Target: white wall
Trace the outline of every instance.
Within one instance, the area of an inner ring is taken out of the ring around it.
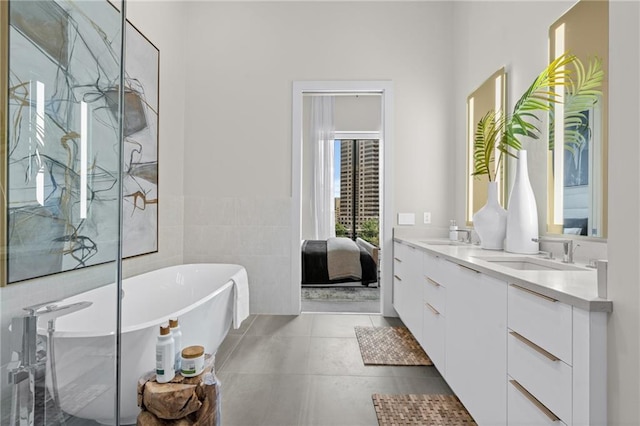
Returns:
[[[640,209],[640,175],[638,168],[640,157],[636,124],[639,116],[640,36],[639,32],[640,4],[636,1],[611,1],[610,8],[610,71],[609,198],[609,229],[608,244],[595,244],[589,250],[609,255],[609,297],[613,302],[614,310],[608,321],[608,369],[609,425],[636,425],[640,423],[640,317],[639,313],[640,295],[638,284],[640,280],[640,229],[638,217]],[[463,123],[466,96],[492,72],[505,64],[508,75],[508,107],[512,109],[513,104],[547,62],[547,31],[549,26],[574,3],[555,2],[455,2],[454,17],[456,31],[455,46],[455,115]],[[460,221],[464,216],[465,200],[465,127],[460,125],[456,130],[456,215]],[[538,140],[527,147],[535,153],[529,159],[529,169],[538,204],[540,222],[543,227],[546,202],[544,173],[535,173],[536,164],[542,164],[543,154],[536,145]],[[526,15],[526,22],[512,17]],[[544,149],[546,144],[543,140],[539,145]],[[491,49],[482,48],[490,44]]]
[[[291,253],[289,216],[291,199],[291,92],[294,80],[393,80],[395,109],[394,184],[395,211],[411,212],[431,211],[434,223],[444,227],[453,211],[453,202],[447,195],[452,189],[453,169],[451,145],[452,124],[448,99],[451,82],[451,3],[378,3],[298,2],[189,3],[187,62],[188,68],[186,122],[185,187],[185,261],[224,261],[241,263],[247,267],[251,284],[252,312],[295,313],[289,297],[291,260],[299,253]]]
[[[640,3],[636,1],[612,1],[610,5],[610,55],[609,160],[608,248],[609,252],[609,297],[613,302],[613,311],[608,320],[608,379],[609,425],[640,425],[640,325],[640,220],[640,173],[638,167],[640,163],[637,123],[640,116],[640,85],[639,81],[640,69]]]

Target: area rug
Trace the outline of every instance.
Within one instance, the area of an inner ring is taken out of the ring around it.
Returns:
[[[356,326],[355,331],[363,360],[365,365],[415,366],[434,365],[416,340],[406,327],[364,327]]]
[[[452,395],[389,395],[373,394],[372,398],[378,421],[379,426],[406,426],[410,425],[449,426],[463,425],[467,426],[476,425],[473,419],[456,396]]]
[[[379,300],[380,296],[380,292],[379,288],[373,287],[365,287],[362,286],[358,287],[302,287],[302,300],[340,301],[364,301]]]

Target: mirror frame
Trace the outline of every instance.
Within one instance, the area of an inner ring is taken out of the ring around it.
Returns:
[[[483,207],[488,197],[488,178],[484,176],[472,176],[474,168],[474,139],[477,123],[485,116],[488,111],[501,109],[504,113],[508,112],[506,106],[507,93],[506,85],[507,75],[504,65],[490,76],[467,97],[466,112],[467,131],[466,136],[466,196],[465,221],[467,226],[473,226],[473,214]],[[507,165],[504,161],[496,179],[499,183],[498,188],[498,201],[504,207],[506,203],[507,181]]]
[[[609,4],[607,0],[592,1],[588,0],[580,0],[575,4],[549,27],[549,61],[553,60],[560,54],[567,50],[578,57],[586,67],[592,56],[598,56],[602,61],[604,76],[601,89],[602,95],[600,102],[601,116],[598,125],[598,132],[601,143],[599,163],[599,168],[602,172],[599,217],[601,231],[596,236],[570,235],[574,237],[596,239],[606,239],[608,231],[608,215],[607,211],[608,201],[608,85]],[[563,223],[556,223],[555,212],[555,191],[554,157],[553,152],[549,149],[547,164],[547,224],[546,235],[563,235]],[[576,45],[575,40],[585,41]],[[558,111],[558,104],[555,104],[554,111]],[[599,30],[593,32],[594,27]]]

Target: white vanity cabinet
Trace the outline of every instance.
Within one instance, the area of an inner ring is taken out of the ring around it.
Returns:
[[[400,317],[417,339],[452,389],[479,425],[606,425],[606,329],[607,313],[582,309],[531,289],[545,288],[507,274],[495,272],[485,266],[477,270],[477,264],[438,252],[394,242],[394,306]]]
[[[394,245],[394,268],[393,303],[394,307],[404,323],[414,336],[420,336],[422,332],[422,251],[414,247],[396,242]]]
[[[422,309],[423,319],[422,334],[416,337],[440,373],[444,376],[446,367],[445,356],[446,309],[446,289],[444,277],[440,272],[446,260],[424,253],[422,265],[423,289],[422,297],[423,305]]]
[[[507,391],[504,380],[506,376],[507,368],[506,326],[507,322],[507,286],[505,282],[460,265],[446,261],[447,277],[446,287],[447,295],[445,343],[445,379],[479,425],[507,425]]]
[[[569,425],[606,424],[606,314],[601,312],[588,312],[516,284],[510,284],[508,291],[508,402],[509,424],[565,424]]]

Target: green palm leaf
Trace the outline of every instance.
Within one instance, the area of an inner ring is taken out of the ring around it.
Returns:
[[[510,115],[506,115],[501,111],[490,111],[477,124],[474,137],[474,170],[472,175],[487,175],[490,181],[494,180],[499,170],[504,156],[516,157],[515,152],[522,149],[521,137],[525,136],[534,139],[539,139],[541,135],[539,126],[541,120],[536,113],[541,111],[549,114],[550,122],[553,122],[554,104],[561,101],[554,88],[564,86],[564,124],[565,148],[572,152],[577,151],[589,136],[588,117],[585,113],[597,102],[602,93],[600,89],[604,75],[601,60],[596,58],[590,62],[586,71],[580,60],[572,54],[564,53],[548,65],[536,78],[518,101]],[[552,150],[554,138],[553,126],[549,127],[549,145]],[[499,156],[495,160],[495,151],[499,151]]]
[[[601,59],[595,58],[590,61],[586,71],[580,59],[574,60],[575,76],[567,87],[567,92],[565,96],[564,109],[564,140],[565,148],[572,152],[580,151],[581,146],[585,144],[590,137],[589,118],[586,112],[594,106],[599,100],[602,94],[601,87],[604,76]]]

